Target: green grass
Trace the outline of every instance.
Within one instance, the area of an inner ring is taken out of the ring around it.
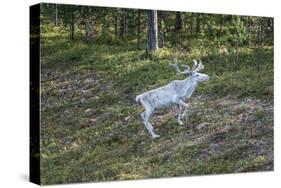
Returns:
[[[41,176],[42,184],[49,184],[94,181],[100,181],[195,175],[228,173],[267,170],[273,170],[273,53],[272,48],[266,48],[261,59],[260,70],[256,66],[257,51],[251,49],[243,48],[240,56],[240,65],[233,70],[233,58],[231,54],[227,55],[202,53],[201,49],[193,48],[189,53],[178,53],[178,48],[165,48],[154,54],[146,55],[145,50],[138,50],[133,42],[128,42],[125,46],[118,43],[107,45],[96,43],[86,43],[82,41],[69,41],[64,33],[58,34],[50,32],[42,34],[42,73],[41,94],[42,98],[41,157]],[[176,121],[174,108],[163,110],[155,114],[152,121],[157,133],[162,136],[158,139],[152,140],[139,118],[143,109],[140,105],[135,103],[135,96],[143,92],[166,84],[175,79],[184,79],[184,75],[179,77],[169,65],[170,61],[177,54],[181,63],[189,64],[193,58],[202,58],[205,63],[205,68],[204,72],[210,75],[210,80],[198,87],[190,101],[190,110],[184,126],[179,126]],[[211,62],[215,60],[220,62],[215,69]],[[200,123],[205,123],[203,127],[197,128]]]

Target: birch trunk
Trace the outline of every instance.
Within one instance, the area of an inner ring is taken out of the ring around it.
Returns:
[[[157,10],[149,10],[147,14],[148,15],[147,28],[147,51],[149,52],[153,51],[158,50],[158,36],[157,19]]]
[[[91,7],[88,7],[88,16],[86,26],[86,39],[87,41],[91,41],[93,37],[93,20],[92,16]]]

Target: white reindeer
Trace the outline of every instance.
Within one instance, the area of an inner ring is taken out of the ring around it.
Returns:
[[[178,64],[177,58],[173,59],[174,64],[169,64],[177,70],[177,74],[184,74],[190,76],[183,80],[175,80],[164,86],[153,90],[148,91],[136,97],[136,101],[141,103],[145,109],[145,112],[141,113],[141,117],[146,128],[154,139],[160,136],[155,134],[153,130],[154,129],[149,120],[151,116],[155,110],[170,106],[175,104],[179,107],[177,120],[180,125],[184,125],[181,119],[185,117],[188,108],[188,104],[183,101],[187,98],[190,98],[197,86],[199,82],[205,81],[209,79],[208,75],[197,72],[205,68],[200,60],[198,64],[196,60],[193,60],[193,66],[191,70],[187,65],[181,66],[185,68],[184,71],[180,71]],[[183,113],[181,114],[183,106],[185,108]]]

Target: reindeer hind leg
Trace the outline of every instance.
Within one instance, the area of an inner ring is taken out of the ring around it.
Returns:
[[[143,112],[142,111],[141,116],[141,117],[144,122],[145,118],[145,114],[147,113]]]
[[[153,127],[152,126],[148,121],[146,124],[146,112],[142,112],[144,113],[141,113],[141,117],[145,126],[150,133],[151,129],[153,132]]]
[[[149,132],[153,138],[156,138],[160,136],[156,134],[155,134],[153,130],[154,129],[150,122],[149,123],[149,119],[152,114],[153,110],[150,108],[146,108],[146,111],[141,115],[143,119],[143,122],[146,128]]]

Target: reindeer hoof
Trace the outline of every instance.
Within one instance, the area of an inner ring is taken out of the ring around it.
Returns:
[[[157,134],[153,135],[152,134],[153,139],[160,137],[160,135],[155,135]]]
[[[181,121],[177,122],[180,124],[178,125],[183,125],[185,124]]]

